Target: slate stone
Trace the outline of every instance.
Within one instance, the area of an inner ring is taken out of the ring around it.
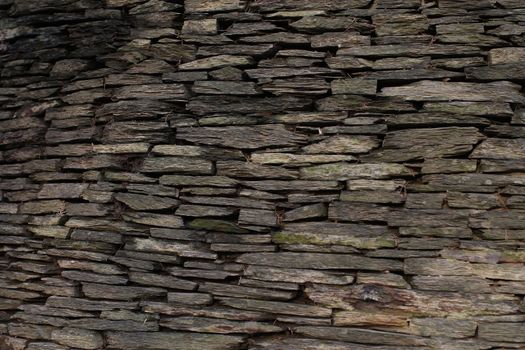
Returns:
[[[319,154],[332,153],[366,153],[379,146],[379,142],[375,137],[365,136],[333,136],[318,143],[314,143],[304,147],[303,150],[307,153]]]
[[[198,174],[212,174],[212,163],[205,160],[188,157],[154,157],[145,159],[141,169],[142,172],[149,173],[165,173]]]
[[[479,325],[480,338],[492,341],[517,342],[523,342],[523,331],[522,333],[523,324],[517,323],[509,323],[501,322],[499,323],[484,323]]]
[[[294,179],[298,177],[297,171],[292,170],[282,169],[279,167],[262,165],[250,162],[236,161],[217,161],[216,166],[218,175],[234,178],[253,178],[280,179]]]
[[[225,298],[221,298],[220,300],[222,304],[235,308],[266,312],[274,314],[296,315],[301,316],[311,316],[326,317],[330,315],[330,310],[325,308],[311,305],[304,305],[298,306],[298,304],[278,302],[276,301],[266,301],[251,299]]]
[[[182,349],[186,350],[195,349],[200,349],[204,346],[212,350],[219,350],[233,348],[243,342],[242,337],[236,336],[216,334],[199,334],[183,332],[161,332],[157,333],[143,332],[107,332],[107,339],[108,345],[116,349],[128,349],[133,350],[152,349],[162,349],[171,350]]]
[[[76,183],[61,183],[57,184],[43,184],[42,188],[38,194],[38,198],[42,199],[51,198],[78,198],[81,196],[82,192],[86,190],[88,186],[87,184]]]
[[[516,139],[509,139],[489,138],[480,144],[472,153],[470,157],[473,158],[505,159],[522,159],[524,156],[525,139],[518,138]]]
[[[327,307],[336,307],[352,310],[358,302],[364,307],[373,303],[378,310],[384,302],[389,303],[389,308],[399,310],[398,314],[406,314],[426,316],[461,315],[502,315],[516,308],[516,299],[512,296],[501,294],[493,296],[481,293],[470,293],[436,292],[401,289],[383,286],[371,285],[364,284],[351,287],[343,286],[326,286],[318,285],[306,290],[307,297],[320,305]],[[403,298],[410,298],[411,302],[398,304],[395,300],[407,300]],[[438,301],[432,304],[431,301]]]
[[[62,345],[71,346],[82,349],[97,349],[103,346],[103,338],[99,333],[91,331],[80,329],[72,328],[68,328],[58,329],[53,331],[51,335],[51,339],[57,342]]]
[[[230,95],[257,95],[261,93],[256,89],[255,84],[250,82],[220,81],[196,81],[192,88],[192,92],[200,94],[207,94]]]
[[[232,126],[226,127],[181,128],[178,132],[178,137],[185,140],[192,142],[211,145],[219,145],[242,149],[254,149],[266,147],[287,146],[292,146],[306,142],[305,136],[288,131],[284,126],[270,124],[251,127]]]
[[[413,83],[409,85],[398,87],[389,87],[382,89],[380,95],[393,97],[395,96],[403,98],[404,100],[421,101],[446,101],[450,100],[463,101],[489,101],[506,102],[525,103],[524,97],[518,93],[517,85],[509,82],[494,82],[481,85],[474,83],[432,82],[434,81],[420,81],[422,82]]]
[[[135,210],[152,210],[169,209],[177,206],[180,202],[176,199],[165,197],[152,196],[136,194],[126,193],[117,193],[114,198],[120,202],[124,203],[131,208]]]
[[[129,277],[130,281],[139,284],[149,286],[156,286],[191,291],[196,289],[198,285],[197,283],[165,275],[129,271]]]
[[[504,64],[509,64],[522,62],[525,57],[525,51],[523,48],[515,47],[506,47],[504,48],[495,48],[490,50],[488,58],[489,64],[493,65]]]
[[[277,291],[269,289],[249,287],[236,285],[232,285],[210,282],[205,282],[199,285],[199,291],[209,293],[215,296],[221,296],[245,298],[249,298],[267,300],[290,300],[295,296],[295,292],[285,291]]]
[[[395,176],[409,176],[414,173],[408,168],[399,164],[381,163],[359,164],[354,164],[343,162],[338,163],[334,163],[301,168],[300,171],[300,176],[302,179],[315,180],[337,180],[339,181],[351,179],[367,178],[376,179],[383,179]]]
[[[268,324],[256,322],[240,322],[223,320],[208,318],[179,317],[167,319],[161,322],[161,325],[167,328],[177,330],[197,331],[209,333],[217,333],[221,334],[240,333],[248,334],[259,333],[265,333],[280,332],[283,328]]]
[[[165,253],[167,254],[174,253],[181,256],[202,258],[207,259],[214,259],[217,255],[210,252],[207,252],[203,245],[191,243],[163,240],[148,238],[134,238],[126,243],[126,248],[130,250],[144,251],[149,252]]]
[[[310,99],[286,96],[277,97],[248,97],[249,103],[245,103],[248,98],[237,96],[223,96],[218,104],[216,96],[200,96],[192,98],[187,105],[189,110],[199,115],[215,113],[230,113],[234,112],[239,113],[257,113],[262,114],[279,112],[283,110],[301,110],[312,104]]]
[[[184,63],[179,66],[179,69],[184,70],[199,70],[216,68],[220,68],[228,66],[247,66],[252,65],[254,61],[251,57],[247,56],[220,55],[219,55],[206,58],[204,58],[192,61],[193,62]]]
[[[205,19],[203,20],[189,20],[184,22],[181,33],[184,34],[211,35],[217,34],[218,26],[216,19]]]
[[[278,253],[249,253],[241,255],[236,261],[241,263],[262,265],[267,266],[293,268],[318,269],[355,269],[378,270],[399,270],[401,266],[398,261],[385,259],[372,259],[364,257],[349,255],[310,253],[280,252]]]
[[[522,348],[525,286],[523,241],[525,237],[524,97],[522,91],[525,32],[522,1],[412,0],[254,1],[79,0],[2,0],[0,92],[0,266],[0,347],[12,350],[123,349],[380,350],[469,350]]]

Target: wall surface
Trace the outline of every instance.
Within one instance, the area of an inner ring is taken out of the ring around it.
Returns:
[[[521,0],[213,0],[0,0],[0,350],[116,349],[121,350],[434,350],[525,349],[525,95],[521,92],[525,77],[525,2]]]

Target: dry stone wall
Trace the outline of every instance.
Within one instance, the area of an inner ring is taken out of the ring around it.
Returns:
[[[163,0],[0,0],[0,350],[112,349],[117,350],[290,350],[498,350],[525,348],[525,99],[525,1],[517,0]]]

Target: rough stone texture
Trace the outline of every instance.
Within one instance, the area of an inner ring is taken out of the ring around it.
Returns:
[[[296,350],[482,350],[525,349],[525,69],[525,2],[521,0],[61,0],[0,0],[0,350]]]

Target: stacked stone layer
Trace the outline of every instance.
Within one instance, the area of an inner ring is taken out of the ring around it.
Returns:
[[[0,350],[112,349],[117,350],[263,349],[274,350],[479,350],[525,349],[525,94],[525,3],[521,0],[314,0],[40,0],[0,0]]]

